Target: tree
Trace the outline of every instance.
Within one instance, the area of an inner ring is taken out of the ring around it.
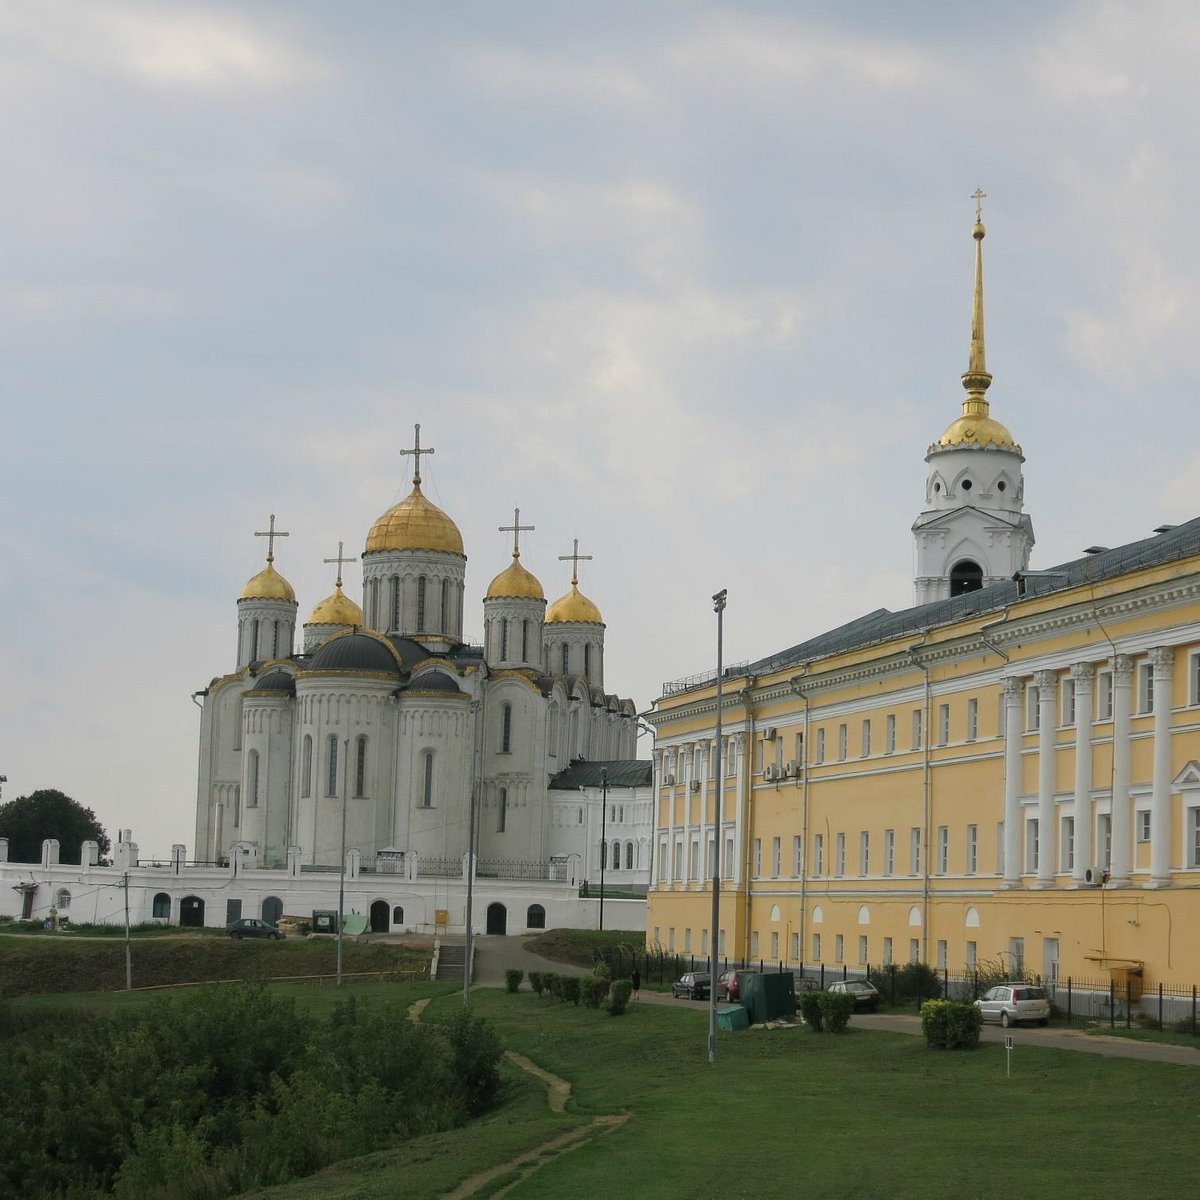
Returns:
[[[60,842],[60,861],[64,863],[80,863],[82,843],[87,840],[97,841],[101,857],[109,852],[110,840],[93,812],[57,789],[40,789],[0,805],[0,836],[9,839],[9,862],[35,863],[41,861],[41,846],[44,839],[55,838]]]

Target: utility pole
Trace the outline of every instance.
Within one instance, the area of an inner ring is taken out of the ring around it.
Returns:
[[[602,808],[601,878],[600,884],[599,931],[603,930],[605,884],[605,869],[607,857],[606,826],[608,790],[608,775],[607,768],[601,768]]]
[[[126,991],[132,990],[131,942],[130,937],[129,892],[129,874],[127,870],[123,877],[124,893],[125,960],[126,974]]]
[[[713,830],[712,896],[710,942],[710,985],[708,1058],[710,1065],[716,1062],[718,953],[720,910],[720,849],[722,806],[722,757],[723,615],[726,605],[727,589],[723,589],[712,596],[717,622],[717,648],[714,805]]]
[[[343,740],[343,788],[341,822],[341,840],[339,878],[339,888],[336,985],[340,987],[343,981],[343,938],[345,863],[346,851],[346,832],[348,797],[348,778],[350,741],[348,737]]]

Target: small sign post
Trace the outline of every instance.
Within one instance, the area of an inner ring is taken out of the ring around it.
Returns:
[[[1009,1034],[1005,1036],[1004,1042],[1006,1053],[1006,1078],[1011,1078],[1011,1056],[1014,1045],[1014,1039],[1013,1035]]]

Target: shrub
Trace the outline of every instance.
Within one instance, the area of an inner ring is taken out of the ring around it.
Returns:
[[[923,1004],[920,1011],[922,1027],[927,1043],[931,1048],[960,1049],[972,1048],[978,1044],[982,1022],[981,1012],[972,1004],[945,1000],[930,1000]]]
[[[593,974],[581,978],[579,982],[582,1002],[591,1009],[597,1009],[607,997],[610,985],[608,980],[599,978]]]
[[[849,1023],[853,1005],[853,999],[849,994],[843,993],[821,992],[817,994],[823,1025],[826,1031],[833,1033],[843,1032]]]
[[[939,999],[943,994],[941,976],[926,963],[908,963],[901,966],[892,965],[873,969],[869,972],[869,979],[879,991],[884,1002],[891,1004],[894,990],[895,1002],[902,1003],[918,1000]]]
[[[543,977],[546,990],[552,999],[562,999],[561,987],[562,977],[555,973],[546,973]]]
[[[579,976],[563,976],[561,980],[560,987],[561,999],[565,1002],[570,1002],[578,1006],[580,1001],[581,989]]]
[[[505,982],[506,988],[509,993],[516,993],[519,989],[521,983],[524,977],[524,972],[518,968],[509,968],[505,970]]]
[[[798,1002],[801,1019],[812,1028],[814,1032],[822,1032],[823,1015],[820,1000],[823,993],[813,990],[798,993]]]
[[[609,996],[608,1009],[610,1015],[615,1016],[620,1015],[625,1012],[632,990],[632,983],[628,980],[617,980],[612,983]]]
[[[593,974],[597,977],[607,981],[611,981],[613,977],[611,967],[608,962],[602,959],[596,963],[593,969]]]
[[[540,997],[544,989],[544,976],[542,972],[530,971],[529,976],[530,985],[533,991]]]
[[[459,1089],[469,1113],[476,1116],[492,1106],[500,1089],[500,1073],[499,1066],[502,1055],[501,1042],[493,1027],[486,1019],[471,1015],[467,1009],[460,1009],[447,1024],[450,1043],[454,1053],[454,1066]]]

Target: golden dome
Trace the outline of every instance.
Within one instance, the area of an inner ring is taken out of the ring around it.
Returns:
[[[493,580],[487,590],[485,599],[511,598],[528,599],[544,601],[545,597],[542,586],[537,578],[519,563],[519,552],[515,552],[511,564]]]
[[[597,606],[580,592],[577,586],[573,581],[570,591],[551,605],[546,613],[545,624],[567,623],[603,624],[602,616]]]
[[[981,447],[993,446],[1016,449],[1016,445],[1012,436],[1004,425],[988,416],[963,415],[958,418],[947,428],[936,444],[940,447],[976,446]]]
[[[387,550],[420,550],[449,553],[464,556],[462,537],[458,528],[449,516],[429,501],[422,493],[419,481],[415,481],[411,492],[407,497],[384,513],[374,524],[367,538],[365,552],[369,553]]]
[[[244,600],[258,599],[279,600],[296,603],[295,593],[288,581],[277,572],[269,560],[266,567],[247,582],[242,591],[239,599]]]
[[[317,604],[313,609],[306,624],[315,625],[342,625],[356,627],[362,627],[365,623],[363,613],[359,605],[344,594],[339,580],[335,592]]]

